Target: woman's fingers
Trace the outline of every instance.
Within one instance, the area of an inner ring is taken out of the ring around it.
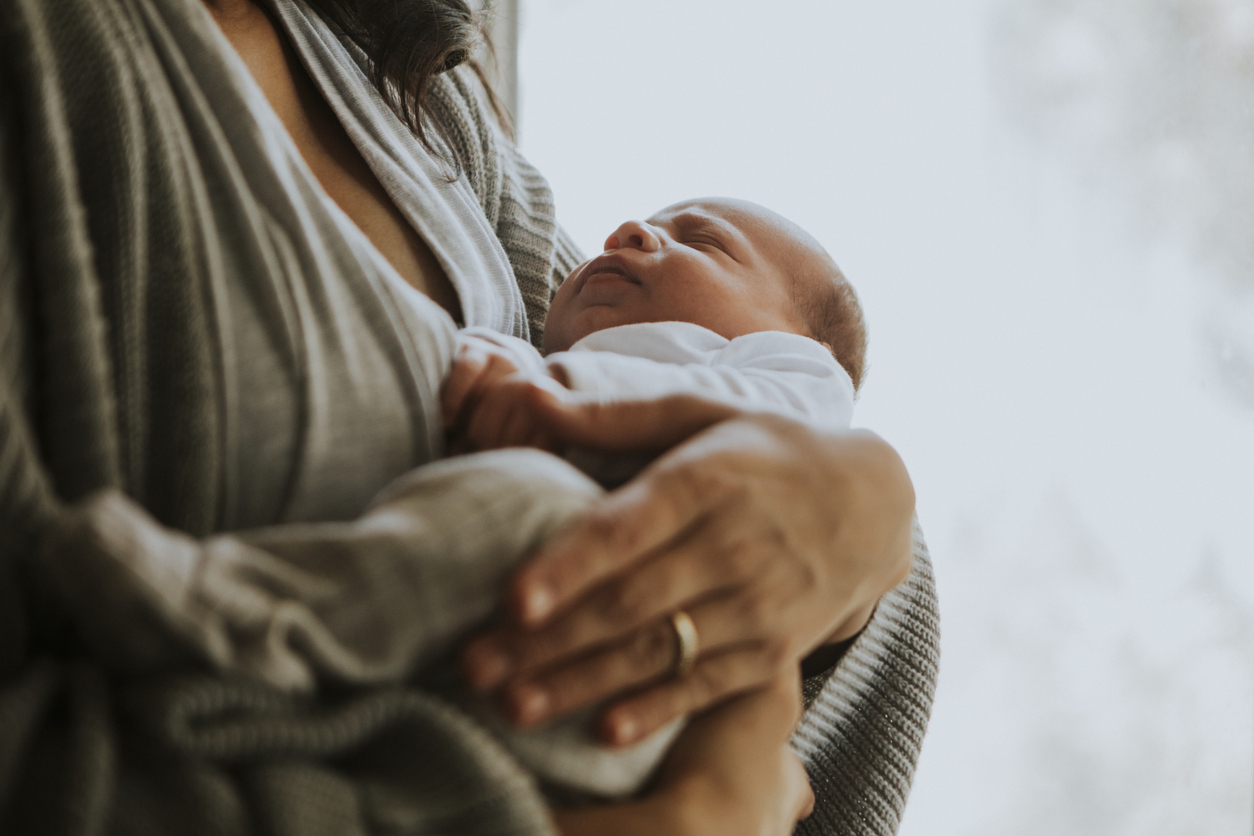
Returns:
[[[679,716],[705,707],[772,679],[793,662],[797,652],[785,642],[770,637],[762,627],[763,617],[746,614],[748,609],[769,610],[768,605],[746,605],[748,587],[685,609],[695,628],[699,652],[695,666],[685,677],[674,677],[680,647],[670,617],[655,620],[622,640],[601,646],[577,658],[552,667],[513,678],[502,691],[502,705],[508,717],[522,725],[535,725],[624,693],[632,694],[605,713],[602,731],[609,743],[626,744],[645,736]]]
[[[637,739],[679,715],[694,712],[763,683],[823,643],[849,635],[864,623],[881,595],[909,569],[909,531],[913,494],[897,455],[881,441],[864,433],[823,433],[785,419],[759,416],[721,423],[665,455],[625,487],[609,495],[519,573],[511,590],[511,604],[524,615],[524,627],[504,626],[473,642],[464,658],[469,681],[480,688],[501,688],[508,715],[527,724],[540,723],[590,704],[607,704],[604,729],[616,743]],[[677,643],[668,616],[682,608],[696,623],[700,651],[691,674],[674,679]]]
[[[711,507],[722,502],[735,485],[710,472],[694,468],[675,468],[651,472],[608,495],[603,502],[544,548],[518,573],[511,589],[511,603],[522,626],[537,627],[607,578],[643,561],[650,553],[683,537]]]
[[[675,653],[669,633],[651,627],[632,640],[631,647],[621,647],[541,678],[509,684],[502,695],[502,707],[510,719],[524,727],[537,725],[599,700],[620,689],[605,687],[604,683],[631,680],[652,686],[620,701],[602,714],[597,734],[608,744],[623,746],[638,742],[678,717],[695,712],[770,681],[787,665],[781,665],[779,656],[754,645],[738,646],[702,656],[692,671],[682,678],[671,677]]]
[[[540,392],[533,403],[539,423],[560,443],[602,450],[647,450],[652,442],[665,443],[687,439],[687,443],[644,471],[636,479],[608,495],[594,510],[540,551],[516,577],[510,591],[510,605],[522,626],[537,627],[610,575],[635,565],[655,549],[682,538],[692,524],[733,495],[745,496],[745,475],[730,468],[705,466],[707,458],[739,452],[771,439],[745,422],[728,422],[710,433],[701,432],[737,413],[733,408],[715,401],[678,395],[651,402],[584,403]],[[565,414],[580,432],[552,424],[554,414]],[[740,428],[727,431],[728,423]],[[676,426],[683,432],[672,436]]]
[[[676,718],[713,705],[731,696],[762,685],[780,674],[783,665],[762,647],[749,645],[703,656],[687,676],[662,681],[653,687],[620,701],[602,714],[598,727],[602,739],[613,745],[629,745],[646,737]]]
[[[542,628],[528,632],[505,626],[473,641],[464,656],[466,676],[474,688],[493,688],[509,679],[501,700],[508,716],[522,725],[537,724],[623,693],[638,692],[608,713],[605,727],[610,741],[624,743],[650,732],[682,714],[698,710],[768,680],[804,653],[792,603],[804,595],[813,578],[800,562],[788,559],[777,539],[741,532],[738,513],[727,513],[704,521],[689,539],[625,574],[617,575]],[[669,616],[682,608],[696,627],[699,652],[696,668],[684,679],[670,680],[679,649]]]
[[[603,647],[586,656],[560,667],[534,676],[516,679],[507,684],[501,695],[502,708],[510,719],[522,726],[536,725],[596,702],[620,690],[656,680],[669,672],[676,657],[675,641],[669,622],[658,621],[638,631],[625,641]]]
[[[467,650],[467,670],[472,686],[482,689],[495,687],[508,675],[523,674],[586,651],[593,647],[615,642],[695,601],[719,597],[757,577],[771,552],[741,544],[724,545],[721,536],[692,536],[670,552],[641,563],[630,572],[615,576],[539,629],[523,633],[506,626],[476,639]],[[489,665],[477,660],[494,655],[501,658]],[[495,676],[485,675],[490,666]]]

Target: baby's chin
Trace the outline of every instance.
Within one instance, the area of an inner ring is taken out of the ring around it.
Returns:
[[[542,353],[546,355],[567,350],[586,334],[578,331],[575,327],[575,323],[566,318],[560,318],[556,321],[551,317],[547,320],[542,343]]]
[[[642,321],[652,321],[626,315],[624,311],[608,305],[596,305],[578,310],[573,316],[563,316],[554,321],[550,319],[546,324],[543,345],[543,354],[549,354],[566,350],[584,338],[594,333],[610,328]]]

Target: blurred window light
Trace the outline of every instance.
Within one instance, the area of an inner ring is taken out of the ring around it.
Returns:
[[[1245,0],[918,0],[795,0],[783,7],[739,0],[525,0],[518,66],[523,150],[552,182],[562,223],[589,250],[621,221],[698,194],[726,194],[762,202],[801,224],[827,246],[858,289],[871,321],[870,373],[855,418],[899,446],[916,482],[919,514],[936,562],[942,609],[943,654],[937,704],[902,831],[903,835],[1249,836],[1254,794],[1254,228],[1254,5]]]

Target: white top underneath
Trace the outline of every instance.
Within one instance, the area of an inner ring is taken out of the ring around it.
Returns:
[[[482,329],[466,329],[463,333],[489,340],[513,352],[520,368],[539,373],[546,365],[559,367],[565,372],[570,388],[608,402],[653,399],[676,394],[693,394],[731,402],[745,408],[774,412],[806,420],[826,428],[844,429],[850,427],[855,397],[851,378],[821,343],[799,335],[775,331],[756,332],[729,340],[706,328],[688,322],[652,322],[620,326],[596,332],[574,344],[570,350],[543,357],[528,343]]]

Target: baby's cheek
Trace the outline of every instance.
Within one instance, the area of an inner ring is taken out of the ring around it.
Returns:
[[[567,349],[571,343],[568,339],[570,310],[570,301],[574,283],[569,279],[560,286],[552,300],[546,318],[542,350],[546,354]]]

